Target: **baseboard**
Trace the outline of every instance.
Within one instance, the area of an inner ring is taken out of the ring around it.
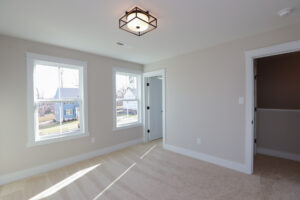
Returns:
[[[300,161],[300,155],[291,153],[285,152],[280,151],[266,148],[258,147],[257,147],[256,151],[261,154],[277,157],[287,159],[296,161]]]
[[[23,170],[0,176],[0,185],[6,184],[15,181],[42,173],[69,165],[78,162],[92,158],[98,156],[112,152],[123,149],[130,146],[137,144],[142,143],[143,139],[141,138],[122,143],[108,147],[94,151],[87,153],[71,157],[65,159],[50,163],[31,168]]]
[[[167,150],[183,155],[200,160],[214,164],[220,166],[231,169],[248,174],[249,174],[249,171],[245,165],[243,164],[223,159],[209,155],[193,151],[180,147],[172,146],[174,145],[165,144],[164,147]]]

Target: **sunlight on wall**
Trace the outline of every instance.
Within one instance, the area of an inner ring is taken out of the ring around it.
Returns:
[[[78,179],[96,168],[101,165],[101,163],[96,165],[95,165],[91,167],[81,170],[68,177],[60,182],[52,186],[44,191],[33,197],[28,200],[39,200],[48,197],[52,195],[60,190]]]

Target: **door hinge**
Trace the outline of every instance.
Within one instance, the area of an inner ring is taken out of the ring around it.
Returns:
[[[150,129],[148,129],[147,132],[150,133]]]
[[[150,83],[145,84],[148,86],[150,86]]]
[[[257,80],[258,75],[256,75],[255,74],[254,79]]]
[[[254,121],[252,119],[251,124],[254,124]]]
[[[257,139],[255,137],[254,141],[255,145],[257,143]]]
[[[257,111],[257,107],[256,108],[255,106],[254,111]]]
[[[147,110],[150,110],[150,106],[147,106]]]

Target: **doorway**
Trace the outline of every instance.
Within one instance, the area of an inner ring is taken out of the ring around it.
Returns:
[[[144,73],[144,130],[144,141],[147,142],[162,138],[164,145],[165,137],[165,92],[164,94],[165,88],[165,74],[164,70],[155,71],[146,73]]]
[[[246,61],[246,95],[245,126],[246,137],[245,138],[245,172],[249,174],[253,174],[253,163],[255,151],[254,152],[255,146],[255,126],[254,128],[255,122],[255,106],[256,102],[255,95],[255,78],[254,74],[255,70],[255,59],[271,56],[300,51],[300,40],[296,41],[282,44],[264,48],[248,51],[245,53]]]
[[[299,132],[300,128],[300,69],[299,65],[300,61],[300,51],[255,59],[254,65],[256,89],[254,95],[256,100],[255,109],[254,127],[256,132],[255,143],[257,153],[274,157],[278,157],[293,160],[300,161],[300,148],[299,144],[300,138]]]

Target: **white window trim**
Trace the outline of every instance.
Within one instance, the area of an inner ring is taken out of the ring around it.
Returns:
[[[30,147],[39,145],[46,144],[78,138],[85,137],[89,136],[88,127],[88,111],[87,78],[87,62],[85,62],[69,59],[62,58],[43,55],[28,52],[26,55],[27,57],[27,101],[28,123],[28,141],[27,146]],[[81,112],[84,117],[81,122],[83,122],[82,127],[83,125],[82,131],[74,132],[71,134],[62,134],[54,136],[49,136],[47,139],[46,137],[42,140],[36,140],[35,134],[35,126],[36,126],[34,118],[34,83],[33,79],[34,65],[36,60],[44,62],[58,63],[61,66],[65,66],[72,69],[72,66],[76,66],[81,67],[82,71],[80,77],[82,96],[82,110]]]
[[[142,117],[142,102],[143,104],[142,97],[142,87],[143,89],[142,82],[142,73],[141,71],[123,68],[118,67],[114,67],[113,70],[113,78],[112,76],[113,84],[113,131],[123,130],[126,129],[143,126]],[[138,110],[138,122],[133,123],[126,125],[118,127],[117,128],[116,109],[116,73],[134,74],[139,76],[137,80],[138,86],[137,85],[139,103]]]

